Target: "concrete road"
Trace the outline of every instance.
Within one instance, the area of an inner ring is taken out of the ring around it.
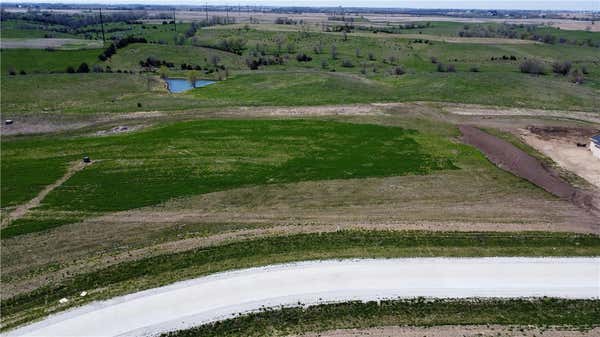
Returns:
[[[238,313],[256,310],[262,307],[289,306],[353,300],[372,300],[390,298],[422,296],[444,298],[487,297],[522,297],[545,296],[568,298],[600,298],[600,258],[409,258],[405,259],[372,259],[315,261],[269,266],[222,273],[186,281],[117,298],[107,301],[94,303],[52,316],[40,322],[9,332],[8,336],[140,336],[189,327],[213,321],[229,318]]]

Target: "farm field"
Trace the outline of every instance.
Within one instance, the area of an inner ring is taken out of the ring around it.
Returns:
[[[600,161],[590,153],[590,138],[600,132],[600,32],[556,28],[575,20],[550,18],[547,25],[535,20],[440,16],[320,13],[215,11],[209,16],[201,10],[106,9],[102,25],[92,9],[2,10],[0,62],[1,152],[0,156],[1,326],[3,334],[82,305],[219,273],[284,263],[316,263],[320,260],[371,258],[380,261],[397,258],[591,258],[600,256],[600,188],[595,177]],[[363,334],[400,336],[492,334],[594,335],[600,327],[596,321],[598,298],[576,299],[559,295],[549,298],[387,299],[378,302],[316,301],[317,306],[271,308],[180,331],[167,332],[164,336],[356,336]],[[172,94],[166,79],[178,79],[189,86],[187,91]],[[216,82],[196,89],[197,80]],[[558,189],[536,180],[541,176]]]

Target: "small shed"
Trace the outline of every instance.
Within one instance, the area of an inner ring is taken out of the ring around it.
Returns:
[[[589,146],[590,150],[594,156],[600,159],[600,134],[593,136],[590,139],[590,144]]]

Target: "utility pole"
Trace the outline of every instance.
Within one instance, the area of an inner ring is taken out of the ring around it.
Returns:
[[[174,7],[173,9],[173,19],[174,27],[174,31],[177,32],[176,22],[175,9]]]
[[[101,23],[101,27],[103,43],[105,43],[105,32],[103,23],[103,19],[102,12],[101,8],[99,8],[100,18]]]
[[[209,19],[208,10],[207,2],[205,2],[205,7],[206,19],[207,23]]]

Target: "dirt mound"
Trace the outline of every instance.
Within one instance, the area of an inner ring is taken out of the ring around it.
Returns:
[[[593,197],[585,191],[581,191],[577,189],[561,179],[556,172],[545,166],[538,160],[508,142],[484,132],[472,126],[462,125],[459,128],[463,135],[463,141],[476,147],[485,154],[488,159],[501,168],[529,181],[549,192],[561,198],[569,200],[578,206],[582,207],[587,210],[598,211],[593,203]]]
[[[567,141],[579,141],[588,142],[590,137],[600,133],[600,129],[592,128],[577,128],[573,127],[551,126],[540,127],[534,126],[528,126],[527,130],[545,140],[550,139],[561,139]]]

